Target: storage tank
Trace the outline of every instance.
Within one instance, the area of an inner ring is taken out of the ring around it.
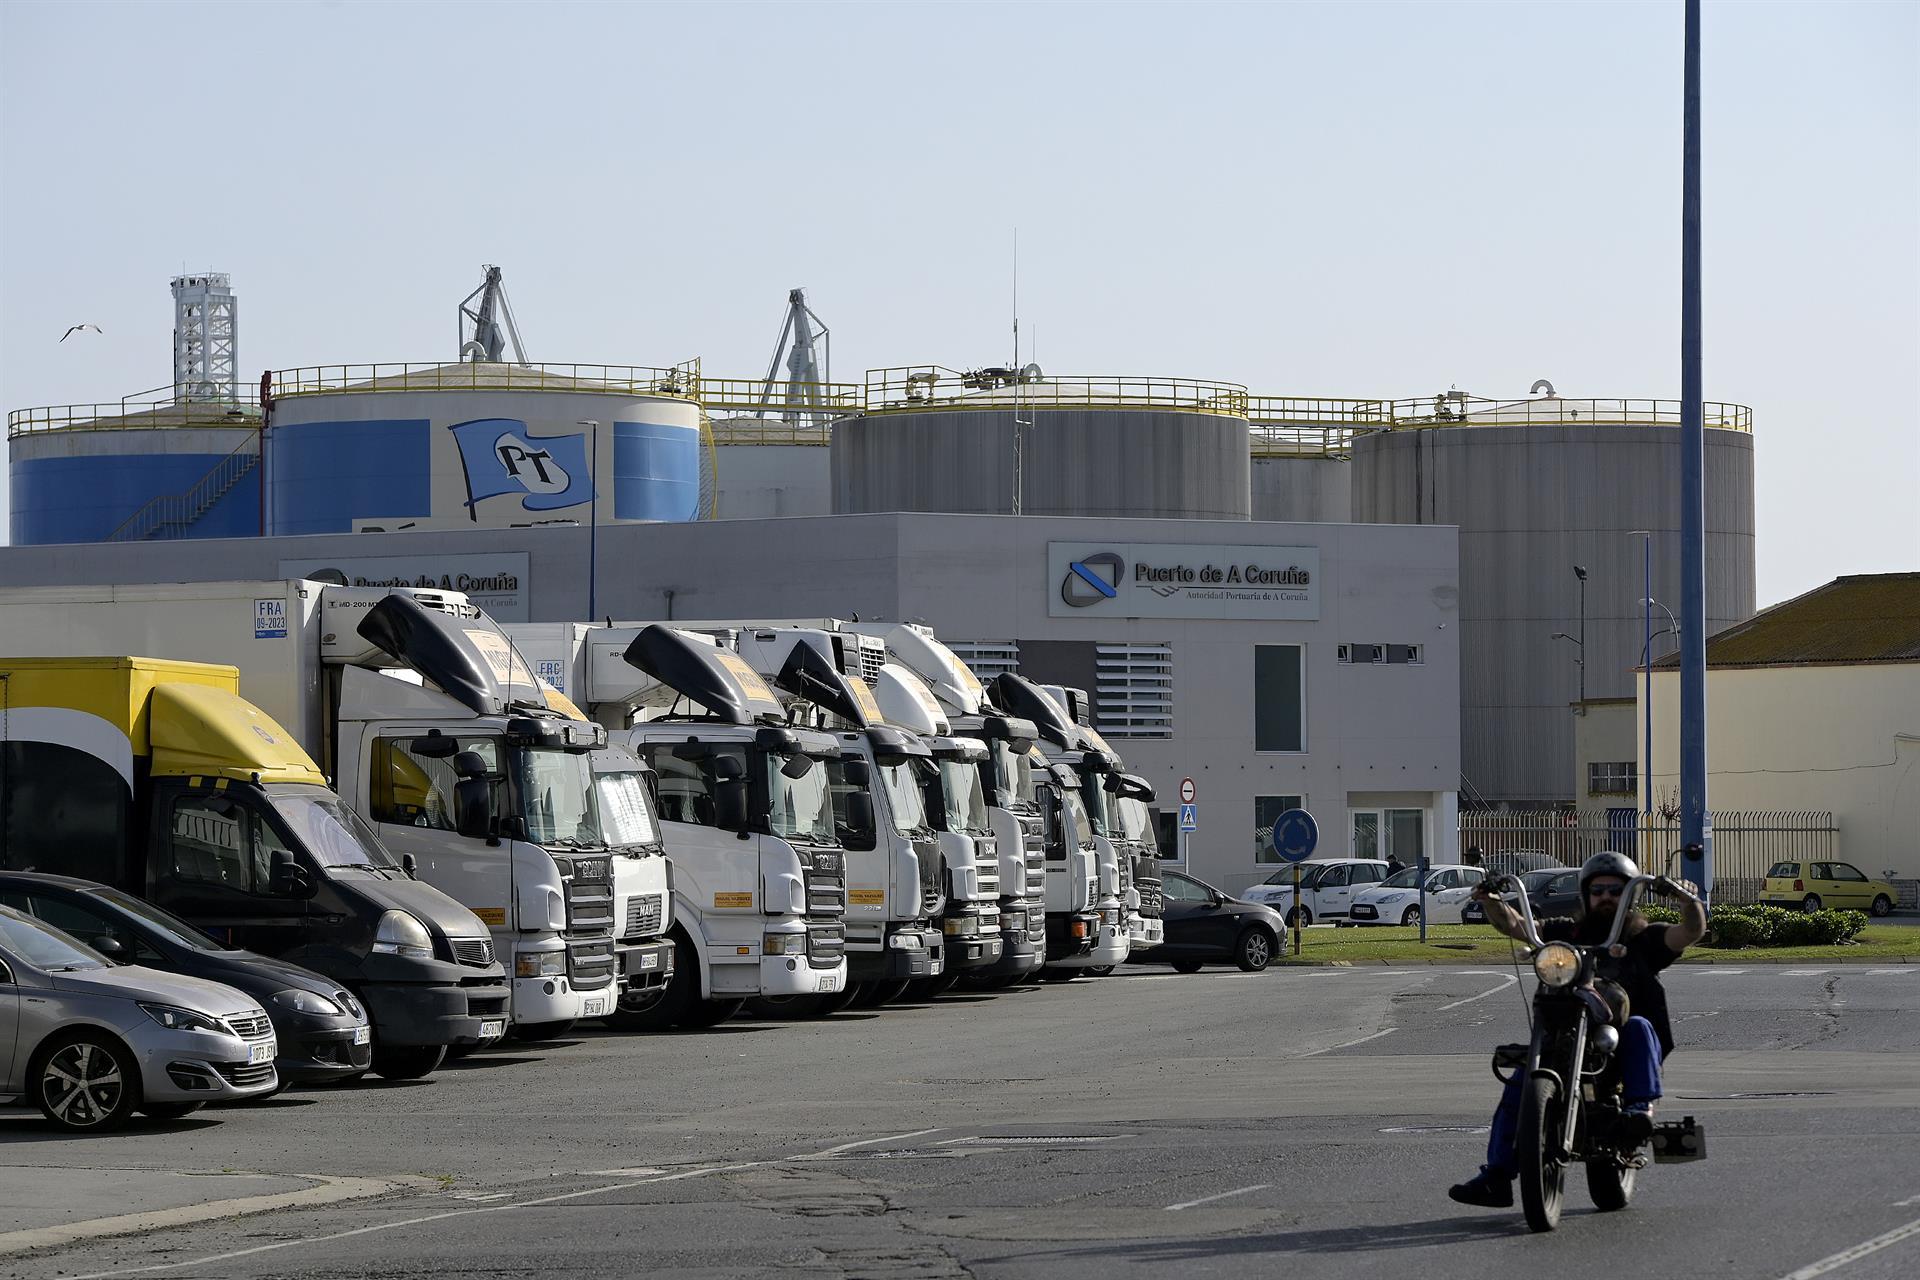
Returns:
[[[333,366],[275,372],[272,376],[265,455],[268,534],[310,534],[369,529],[495,528],[547,523],[686,521],[702,517],[703,450],[697,372],[684,369],[480,362],[450,364]]]
[[[715,419],[712,424],[716,475],[715,519],[747,519],[788,516],[818,516],[832,514],[832,491],[829,424],[788,421],[776,418],[734,417]]]
[[[1193,379],[1047,376],[1032,364],[1022,370],[990,369],[962,373],[932,365],[869,373],[863,412],[834,424],[831,437],[834,513],[908,511],[1007,514],[1015,512],[1015,472],[1018,463],[1021,514],[1035,515],[1133,517],[1247,520],[1252,513],[1245,387]]]
[[[1390,404],[1380,400],[1348,398],[1252,396],[1249,403],[1251,463],[1252,518],[1256,520],[1345,523],[1351,519],[1351,452],[1357,434],[1387,426]]]
[[[1455,524],[1459,526],[1463,799],[1533,806],[1567,802],[1583,652],[1587,698],[1632,697],[1645,636],[1642,529],[1652,534],[1652,597],[1677,613],[1680,605],[1679,401],[1568,399],[1550,395],[1506,402],[1455,393],[1392,405],[1392,427],[1353,440],[1352,518],[1359,522]],[[1706,406],[1707,626],[1710,634],[1751,617],[1755,609],[1755,519],[1751,409],[1709,402]],[[1579,635],[1582,585],[1574,566],[1585,569],[1585,648],[1553,634]],[[1655,657],[1673,650],[1669,635],[1654,641]],[[1657,607],[1655,629],[1668,624]]]
[[[171,387],[111,404],[60,406],[19,410],[9,414],[10,541],[16,545],[174,538],[231,537],[260,532],[259,410],[245,399],[174,400]]]

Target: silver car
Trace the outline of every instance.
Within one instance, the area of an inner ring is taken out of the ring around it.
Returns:
[[[0,906],[0,1096],[26,1095],[59,1127],[87,1132],[122,1125],[136,1110],[160,1118],[182,1117],[209,1101],[243,1100],[276,1090],[274,1031],[260,1004],[229,986],[135,966],[118,966],[67,935],[17,911]]]

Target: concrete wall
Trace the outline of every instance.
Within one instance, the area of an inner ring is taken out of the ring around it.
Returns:
[[[1023,513],[1037,515],[1247,520],[1251,512],[1248,424],[1244,418],[1191,412],[1033,409],[1021,411]],[[1005,514],[1013,510],[1015,412],[984,408],[857,417],[834,424],[832,440],[833,510],[843,513],[897,511]]]
[[[1714,811],[1831,810],[1839,825],[1838,855],[1876,879],[1892,868],[1898,878],[1920,877],[1920,662],[1871,665],[1710,669],[1707,682],[1708,732],[1708,806]],[[1678,672],[1657,670],[1653,680],[1654,780],[1655,806],[1677,793]]]
[[[1254,457],[1251,462],[1252,518],[1256,520],[1345,523],[1351,519],[1351,463],[1343,459]]]
[[[1416,796],[1428,816],[1430,857],[1452,856],[1453,794],[1460,767],[1457,533],[1450,528],[1140,520],[1098,520],[892,514],[602,527],[598,541],[597,613],[633,620],[844,616],[925,621],[951,640],[1079,640],[1164,643],[1172,646],[1175,738],[1115,740],[1114,746],[1172,803],[1181,776],[1196,778],[1201,809],[1189,865],[1201,876],[1234,891],[1272,872],[1254,853],[1255,796],[1300,794],[1322,823],[1324,854],[1346,853],[1350,809],[1381,793]],[[525,554],[527,619],[559,622],[586,618],[588,529],[537,528],[202,541],[185,557],[177,544],[0,549],[0,586],[273,578],[282,560],[488,558]],[[1048,567],[1050,541],[1313,547],[1319,552],[1318,618],[1301,621],[1051,618],[1048,609],[1059,588]],[[1262,753],[1253,749],[1253,664],[1257,644],[1304,646],[1306,744],[1298,753]],[[1384,641],[1425,645],[1427,661],[1415,667],[1338,664],[1338,643]]]
[[[1643,752],[1636,737],[1636,701],[1632,699],[1592,699],[1573,714],[1574,750],[1569,792],[1585,822],[1604,823],[1606,810],[1632,806],[1636,803],[1634,793],[1594,793],[1589,788],[1589,763],[1639,762]],[[1632,787],[1638,791],[1637,780]]]
[[[823,516],[832,513],[831,457],[829,448],[818,445],[720,444],[716,448],[716,519],[752,519],[794,516]]]
[[[1355,441],[1353,469],[1353,518],[1362,521],[1454,524],[1461,529],[1463,772],[1475,793],[1528,806],[1566,801],[1574,746],[1569,704],[1581,697],[1576,647],[1549,635],[1578,632],[1580,592],[1572,565],[1586,566],[1586,697],[1633,696],[1633,675],[1644,639],[1642,543],[1630,530],[1654,531],[1652,596],[1677,610],[1679,603],[1678,430],[1668,427],[1536,425],[1532,426],[1458,426],[1377,433]],[[1707,431],[1708,627],[1712,633],[1752,616],[1755,605],[1753,441],[1749,435],[1719,429]],[[1663,637],[1654,653],[1669,652],[1672,641]]]

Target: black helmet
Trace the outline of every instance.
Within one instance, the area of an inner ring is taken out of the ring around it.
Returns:
[[[1590,882],[1599,876],[1616,876],[1625,883],[1629,883],[1641,874],[1637,865],[1632,859],[1621,853],[1609,851],[1596,854],[1587,859],[1581,867],[1579,882],[1582,899],[1586,899]]]

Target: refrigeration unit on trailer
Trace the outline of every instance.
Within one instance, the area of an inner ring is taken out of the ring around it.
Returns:
[[[509,993],[483,923],[449,896],[417,880],[326,784],[320,769],[279,722],[239,696],[235,668],[132,656],[0,658],[0,862],[6,869],[55,873],[103,883],[156,903],[232,946],[262,952],[323,974],[344,988],[330,997],[357,1018],[364,1005],[372,1041],[334,1046],[346,1073],[359,1066],[391,1078],[415,1078],[437,1068],[449,1046],[470,1049],[504,1035]],[[12,648],[19,615],[7,611],[0,627]],[[68,648],[87,643],[76,630]]]

